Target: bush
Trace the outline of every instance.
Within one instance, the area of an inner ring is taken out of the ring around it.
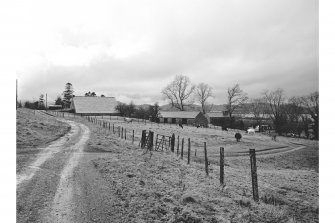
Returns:
[[[237,141],[238,143],[242,137],[243,136],[239,133],[237,133],[236,132],[235,137]]]

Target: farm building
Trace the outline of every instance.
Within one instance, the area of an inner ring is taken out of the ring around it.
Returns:
[[[215,112],[209,112],[205,114],[205,115],[208,120],[210,124],[218,126],[227,126],[227,125],[229,122],[229,117],[228,112],[224,111],[217,111]]]
[[[84,115],[97,115],[95,116],[104,115],[118,115],[118,113],[115,109],[117,105],[117,102],[114,97],[96,97],[80,96],[76,96],[72,98],[72,101],[70,107],[74,112],[74,113]]]
[[[199,125],[207,127],[208,125],[208,120],[202,112],[198,112],[180,111],[161,111],[159,117],[161,123],[165,123],[178,124],[180,123],[190,125]]]

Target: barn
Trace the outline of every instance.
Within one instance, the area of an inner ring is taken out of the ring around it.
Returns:
[[[228,126],[229,124],[230,119],[229,118],[228,112],[224,111],[216,111],[214,112],[209,112],[205,114],[206,118],[207,118],[209,123],[216,126]]]
[[[161,111],[159,115],[159,119],[161,123],[181,124],[179,123],[190,125],[200,125],[206,127],[208,126],[208,120],[202,112],[196,111],[198,112],[184,111]]]
[[[94,97],[80,96],[76,96],[72,98],[72,101],[70,107],[74,112],[74,113],[82,115],[92,115],[96,116],[107,115],[117,115],[119,114],[115,109],[117,105],[117,100],[113,97]]]

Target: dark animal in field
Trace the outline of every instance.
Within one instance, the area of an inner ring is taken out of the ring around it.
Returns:
[[[237,141],[238,143],[242,137],[243,136],[239,133],[237,133],[236,132],[235,137]]]
[[[179,126],[182,128],[183,128],[183,126],[180,122]]]

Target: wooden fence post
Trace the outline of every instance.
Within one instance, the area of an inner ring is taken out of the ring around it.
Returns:
[[[110,121],[109,123],[109,132],[110,130]]]
[[[122,128],[121,135],[121,139],[123,139],[123,126]]]
[[[190,159],[191,147],[190,138],[188,138],[188,164],[190,164]]]
[[[174,152],[175,140],[175,135],[173,132],[171,139],[171,152],[175,153]]]
[[[258,188],[257,174],[256,159],[255,149],[251,149],[249,150],[250,154],[251,170],[252,183],[253,197],[254,201],[258,202],[259,201]]]
[[[118,137],[120,137],[120,126],[118,126]]]
[[[222,147],[220,147],[220,184],[223,185],[224,185],[224,148]]]
[[[177,157],[179,154],[179,136],[178,136],[177,149]]]
[[[132,144],[134,144],[134,131],[133,129],[132,140]]]
[[[142,130],[141,144],[141,146],[142,150],[144,147],[145,142],[146,138],[146,130]]]
[[[195,156],[196,158],[197,150],[197,149],[195,149]]]
[[[207,153],[206,142],[204,142],[204,148],[205,162],[205,168],[206,174],[208,177],[208,160]]]
[[[125,130],[124,134],[125,132],[124,136],[125,141],[126,139],[126,127],[125,129]]]
[[[148,144],[148,148],[151,152],[153,149],[153,144],[154,136],[154,132],[150,131],[149,132],[149,136],[148,134],[149,139]]]
[[[183,159],[183,154],[184,142],[184,138],[182,138],[182,142],[181,151],[181,159]]]
[[[114,123],[112,126],[113,134],[115,134],[114,127]]]
[[[155,149],[157,149],[158,137],[159,134],[156,133],[155,147]]]

